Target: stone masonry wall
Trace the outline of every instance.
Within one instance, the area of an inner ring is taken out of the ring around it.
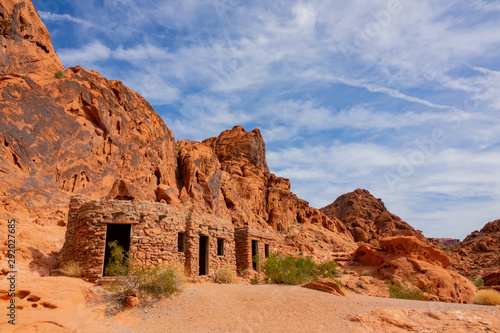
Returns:
[[[276,252],[276,247],[277,237],[275,233],[270,231],[263,231],[252,228],[240,228],[235,230],[235,241],[237,266],[237,270],[240,272],[246,269],[251,269],[253,261],[252,254],[252,241],[254,240],[258,242],[258,253],[262,261],[265,259],[265,245],[268,244],[270,253]]]
[[[186,267],[191,276],[196,276],[199,272],[199,250],[200,236],[209,236],[208,267],[207,275],[212,275],[219,267],[227,266],[236,271],[236,260],[234,236],[234,228],[231,222],[218,219],[201,219],[191,217],[187,225],[186,244],[187,242],[186,261]],[[218,239],[224,239],[224,255],[220,256],[217,253],[218,244],[217,243]]]
[[[225,266],[235,267],[234,230],[232,223],[209,216],[193,215],[186,211],[171,208],[166,204],[153,202],[110,200],[87,201],[81,197],[72,199],[68,219],[68,225],[65,244],[62,251],[64,260],[78,260],[82,265],[85,279],[93,281],[103,276],[104,260],[107,224],[131,224],[131,233],[130,252],[134,259],[134,263],[138,265],[145,265],[169,262],[185,265],[188,274],[192,276],[198,275],[199,269],[199,234],[209,236],[209,274],[213,273],[218,267]],[[178,232],[186,232],[185,252],[178,252]],[[223,238],[225,250],[223,256],[217,256],[217,238]]]

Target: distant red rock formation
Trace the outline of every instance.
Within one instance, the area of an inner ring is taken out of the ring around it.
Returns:
[[[460,239],[445,238],[431,238],[430,240],[434,241],[435,242],[441,246],[447,248],[451,247],[460,243]]]
[[[331,204],[320,209],[321,212],[330,217],[335,217],[341,221],[352,235],[356,242],[363,242],[378,246],[380,238],[384,237],[400,235],[409,236],[415,236],[420,240],[425,242],[426,240],[421,231],[415,229],[399,217],[389,212],[385,206],[381,199],[377,199],[366,190],[358,189],[353,192],[347,193],[339,197]]]
[[[500,284],[500,279],[497,277],[500,276],[500,219],[486,224],[480,231],[475,231],[470,234],[461,242],[452,248],[451,256],[454,261],[452,267],[461,274],[472,279],[483,279],[486,286],[492,286]]]

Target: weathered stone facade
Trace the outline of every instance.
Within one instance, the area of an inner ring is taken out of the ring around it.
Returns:
[[[236,267],[236,259],[234,235],[234,228],[231,222],[215,218],[211,215],[195,215],[186,210],[171,207],[163,203],[140,201],[106,200],[91,201],[79,195],[71,198],[66,237],[62,252],[64,260],[77,260],[82,264],[84,279],[95,281],[103,276],[107,242],[114,241],[109,237],[124,239],[129,250],[137,265],[159,264],[167,262],[184,264],[187,273],[191,276],[213,274],[217,268],[223,266]],[[203,249],[199,250],[202,242]]]
[[[234,235],[236,248],[236,264],[238,271],[241,271],[252,268],[259,271],[259,265],[253,261],[253,256],[258,255],[260,259],[264,259],[268,257],[271,252],[275,252],[275,248],[277,237],[275,232],[258,230],[253,228],[237,228]]]

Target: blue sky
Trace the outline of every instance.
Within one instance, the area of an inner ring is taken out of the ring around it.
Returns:
[[[177,139],[203,140],[236,125],[261,129],[267,145],[267,161],[272,172],[290,179],[294,193],[319,208],[332,202],[342,194],[362,187],[383,200],[388,209],[430,237],[462,238],[490,221],[500,218],[500,38],[500,2],[483,0],[438,2],[422,0],[354,1],[221,1],[95,0],[33,0],[34,4],[51,33],[54,46],[66,67],[78,65],[99,72],[109,79],[117,79],[144,96],[163,118]]]

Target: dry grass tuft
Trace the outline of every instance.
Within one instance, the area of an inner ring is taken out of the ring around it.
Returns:
[[[215,271],[214,282],[219,283],[227,284],[231,284],[235,276],[235,275],[232,269],[228,267],[221,267]]]
[[[76,261],[72,260],[71,260],[64,263],[59,270],[59,272],[67,276],[74,277],[81,277],[82,273],[82,267],[80,263]]]
[[[500,294],[498,291],[491,289],[482,289],[477,292],[472,298],[472,302],[475,304],[486,305],[500,305]]]

